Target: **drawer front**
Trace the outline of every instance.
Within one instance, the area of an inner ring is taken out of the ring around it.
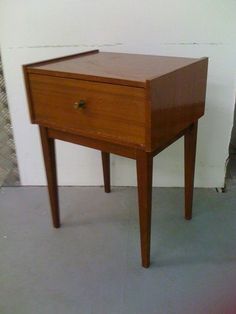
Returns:
[[[142,88],[131,87],[65,78],[54,77],[30,73],[29,80],[32,104],[32,109],[34,122],[51,127],[84,135],[111,140],[111,141],[139,145],[144,146],[145,140],[145,90]],[[78,106],[75,106],[82,100],[86,104],[81,108],[74,108]]]

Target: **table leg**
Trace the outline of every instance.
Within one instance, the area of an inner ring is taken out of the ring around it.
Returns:
[[[195,162],[196,150],[197,134],[197,130],[198,122],[194,122],[189,128],[185,134],[185,188],[185,219],[190,220],[192,217],[192,210],[193,196],[194,180]]]
[[[148,268],[150,264],[150,249],[151,227],[151,221],[152,187],[152,183],[153,161],[153,157],[148,153],[142,151],[138,151],[137,156],[136,165],[137,163],[137,174],[138,188],[139,210],[140,232],[141,245],[142,267]]]
[[[102,160],[103,170],[104,184],[105,192],[108,193],[111,191],[110,188],[110,154],[105,152],[101,152]]]
[[[55,144],[55,140],[51,138],[49,138],[47,133],[47,129],[41,126],[39,126],[40,130],[41,140],[43,152],[45,167],[47,179],[49,196],[51,208],[51,210],[53,225],[56,229],[60,227],[60,223],[59,202],[58,198],[57,175],[56,167]]]

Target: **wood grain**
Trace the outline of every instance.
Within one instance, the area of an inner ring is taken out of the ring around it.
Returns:
[[[151,224],[152,190],[152,184],[153,164],[153,160],[152,155],[143,151],[138,151],[136,163],[137,167],[138,194],[139,204],[139,213],[140,231],[141,247],[142,267],[148,268],[150,264],[150,251],[151,229]]]
[[[172,72],[159,78],[153,80],[149,82],[149,99],[151,120],[150,131],[151,134],[147,136],[146,150],[152,151],[178,134],[182,130],[187,128],[192,123],[204,114],[206,89],[207,67],[209,61],[205,58],[188,66],[183,67],[178,71]]]
[[[47,65],[47,64],[56,62],[63,61],[70,59],[77,58],[87,55],[97,53],[100,51],[98,50],[90,50],[92,51],[88,51],[74,54],[67,56],[60,57],[42,61],[38,62],[30,63],[22,65],[23,74],[24,78],[26,91],[26,95],[29,107],[30,118],[32,123],[34,123],[35,117],[34,117],[32,100],[31,97],[31,89],[29,79],[29,74],[31,67],[43,65]]]
[[[106,193],[110,193],[111,189],[110,184],[110,154],[105,152],[101,152],[102,160],[103,170],[104,184],[104,188]]]
[[[196,154],[197,132],[198,123],[197,121],[191,125],[188,129],[185,134],[185,140],[184,144],[185,148],[185,219],[189,221],[192,217],[193,192],[194,184],[195,161]]]
[[[114,84],[126,85],[140,87],[146,87],[146,80],[151,80],[155,78],[160,77],[166,74],[180,69],[197,61],[199,59],[175,57],[150,55],[124,53],[102,52],[97,53],[95,52],[77,58],[73,55],[71,59],[68,57],[64,60],[57,60],[49,62],[37,64],[28,67],[28,71],[32,73],[43,73],[49,75],[64,77],[69,77],[92,81],[106,82]]]
[[[29,79],[31,90],[31,96],[33,107],[32,111],[36,123],[43,125],[55,126],[60,129],[71,131],[84,135],[92,135],[96,138],[113,139],[117,142],[124,143],[124,142],[142,146],[145,145],[145,113],[144,101],[145,97],[144,90],[140,88],[76,80],[59,78],[33,74],[30,74]],[[85,108],[81,110],[76,110],[73,105],[80,100],[84,100],[86,104]]]
[[[135,148],[121,145],[102,140],[94,139],[90,137],[80,136],[64,131],[57,130],[48,128],[48,136],[51,138],[69,142],[91,148],[101,150],[99,151],[109,152],[132,159],[136,159],[137,149]]]
[[[59,200],[58,198],[57,177],[56,164],[55,143],[54,139],[48,137],[47,129],[41,126],[39,128],[40,131],[42,147],[46,173],[48,186],[49,197],[51,208],[51,210],[53,225],[55,228],[59,228],[60,226]]]

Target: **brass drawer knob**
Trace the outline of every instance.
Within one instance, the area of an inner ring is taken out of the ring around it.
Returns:
[[[84,109],[86,105],[86,104],[85,100],[80,100],[79,102],[75,102],[73,106],[75,108],[73,109],[79,110]]]

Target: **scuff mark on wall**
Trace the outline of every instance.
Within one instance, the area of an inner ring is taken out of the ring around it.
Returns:
[[[47,44],[49,45],[42,44],[36,45],[16,46],[11,46],[7,48],[9,49],[38,49],[43,48],[41,49],[50,48],[76,48],[74,47],[83,48],[110,47],[114,47],[123,45],[124,44],[119,42],[117,43],[113,43],[83,44]],[[162,43],[157,43],[160,45],[168,45],[193,46],[220,46],[227,45],[227,43],[217,42],[169,42],[166,42]]]
[[[193,45],[197,45],[212,46],[225,45],[225,43],[219,42],[210,42],[206,43],[200,42],[176,42],[178,43],[174,42],[168,42],[166,43],[162,43],[165,45],[188,45],[192,46]]]
[[[25,49],[30,48],[28,49],[33,49],[44,48],[42,49],[49,48],[71,48],[78,47],[82,48],[105,47],[110,47],[123,45],[123,43],[105,43],[103,44],[65,44],[57,44],[43,45],[39,45],[21,46],[12,46],[7,48],[10,49]]]

